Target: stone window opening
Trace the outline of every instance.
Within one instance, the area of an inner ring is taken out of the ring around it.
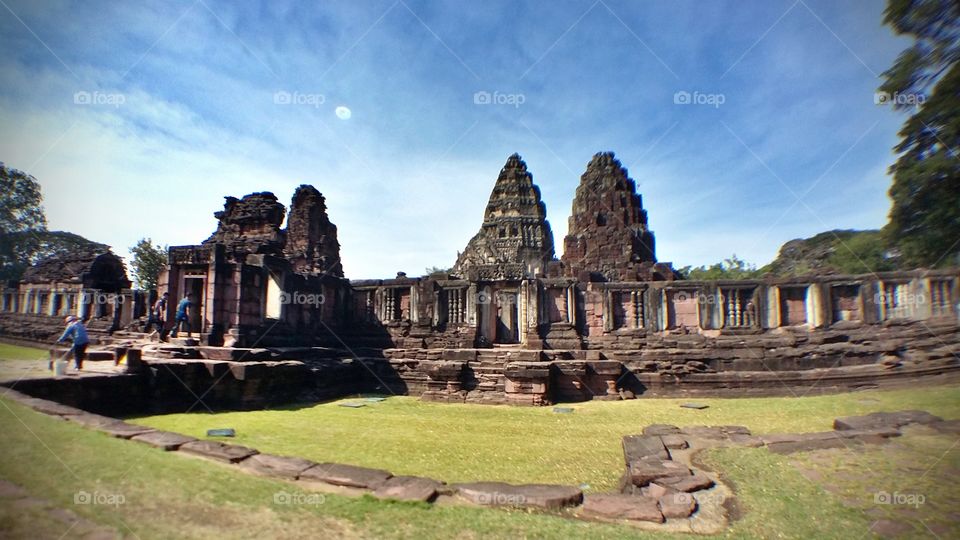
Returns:
[[[755,326],[757,319],[757,307],[753,295],[754,289],[738,288],[722,289],[721,293],[723,301],[724,327],[731,328],[747,328]]]
[[[596,219],[596,225],[598,226],[602,226],[606,225],[607,222],[606,217],[603,213],[598,213]]]
[[[644,313],[643,296],[642,291],[615,291],[611,293],[612,325],[612,330],[627,329],[634,329],[643,328],[645,324],[644,317]]]
[[[849,321],[857,321],[861,320],[861,316],[859,303],[860,289],[859,285],[854,284],[850,285],[837,285],[832,287],[831,292],[832,322]]]
[[[950,280],[932,280],[930,284],[931,297],[930,302],[932,316],[949,316],[953,315],[953,311],[951,297],[951,293],[952,285]]]
[[[911,312],[910,305],[909,283],[903,282],[899,283],[884,283],[882,288],[883,292],[881,305],[883,318],[885,320],[903,318],[908,318]]]
[[[781,326],[792,326],[806,324],[807,322],[806,304],[807,298],[807,287],[782,287],[780,290],[780,308]]]
[[[439,324],[461,324],[465,322],[466,308],[466,290],[461,288],[454,289],[444,289],[440,291]]]

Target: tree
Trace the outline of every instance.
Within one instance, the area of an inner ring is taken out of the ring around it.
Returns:
[[[42,196],[40,186],[36,179],[27,173],[6,166],[0,161],[0,193],[4,194],[0,199],[0,280],[18,280],[23,272],[33,261],[33,254],[39,241],[39,233],[46,231],[46,221],[42,206]]]
[[[129,249],[133,255],[132,268],[133,276],[139,288],[145,290],[153,290],[157,288],[159,277],[167,262],[167,247],[155,246],[150,238],[143,238],[134,246]]]
[[[748,264],[733,254],[732,257],[721,262],[708,266],[702,266],[694,268],[690,266],[683,267],[679,271],[684,279],[701,280],[736,279],[746,279],[758,277],[760,274],[755,265]]]
[[[893,201],[889,222],[883,231],[888,243],[896,248],[900,257],[909,265],[940,266],[960,264],[960,60],[960,4],[954,0],[889,0],[885,13],[884,24],[891,26],[895,33],[914,38],[914,44],[900,54],[892,67],[883,74],[885,79],[879,90],[887,96],[897,111],[911,110],[912,114],[899,133],[902,139],[894,149],[901,154],[890,170],[894,180],[888,193]]]

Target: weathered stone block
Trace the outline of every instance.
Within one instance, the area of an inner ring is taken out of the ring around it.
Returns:
[[[661,524],[664,520],[656,499],[641,496],[617,494],[589,494],[584,497],[583,505],[580,511],[583,516],[611,519],[623,519],[635,521],[646,521]]]
[[[256,454],[240,462],[240,466],[247,468],[264,475],[292,479],[296,479],[304,471],[315,465],[315,462],[300,458],[274,455],[270,454]]]
[[[132,440],[146,444],[167,451],[172,451],[189,442],[197,441],[197,439],[177,433],[164,431],[154,431],[143,434],[133,436]]]
[[[476,483],[457,484],[453,486],[456,490],[458,495],[476,504],[498,506],[532,507],[548,509],[556,509],[579,504],[583,499],[582,491],[578,488],[570,486],[538,484],[512,485],[500,482],[474,482]]]
[[[438,492],[443,486],[442,482],[427,478],[411,476],[396,476],[388,479],[381,486],[377,488],[373,494],[376,497],[383,499],[393,499],[409,501],[415,501],[430,502],[437,496]]]
[[[365,489],[377,489],[393,476],[389,471],[334,463],[322,463],[313,466],[300,473],[299,480],[306,480],[319,481],[335,485]]]
[[[222,443],[214,441],[198,440],[182,444],[177,450],[227,463],[236,463],[245,459],[258,453],[257,450],[241,446]]]

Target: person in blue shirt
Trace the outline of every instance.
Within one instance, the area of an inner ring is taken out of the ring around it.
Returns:
[[[193,297],[192,293],[188,293],[179,303],[177,307],[174,326],[170,335],[171,337],[176,338],[179,331],[182,325],[186,327],[187,336],[189,339],[191,332],[189,318],[189,313],[190,309],[193,305]]]
[[[65,320],[66,328],[64,332],[56,343],[62,343],[69,339],[73,342],[71,349],[73,353],[75,362],[75,366],[77,370],[81,370],[83,361],[86,355],[86,350],[89,343],[88,335],[85,327],[81,321],[75,316],[68,316]]]

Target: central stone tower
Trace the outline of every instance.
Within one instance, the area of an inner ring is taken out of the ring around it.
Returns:
[[[470,240],[463,253],[459,254],[452,273],[473,280],[512,280],[536,277],[544,272],[547,263],[554,259],[553,237],[539,189],[534,183],[525,163],[518,154],[512,154],[501,170],[489,199],[480,231]]]
[[[568,225],[568,233],[564,240],[563,266],[565,275],[584,281],[624,281],[672,279],[674,273],[669,264],[657,264],[654,235],[648,228],[647,213],[643,208],[641,196],[636,192],[636,184],[628,175],[627,171],[611,152],[596,153],[587,166],[576,192]]]

